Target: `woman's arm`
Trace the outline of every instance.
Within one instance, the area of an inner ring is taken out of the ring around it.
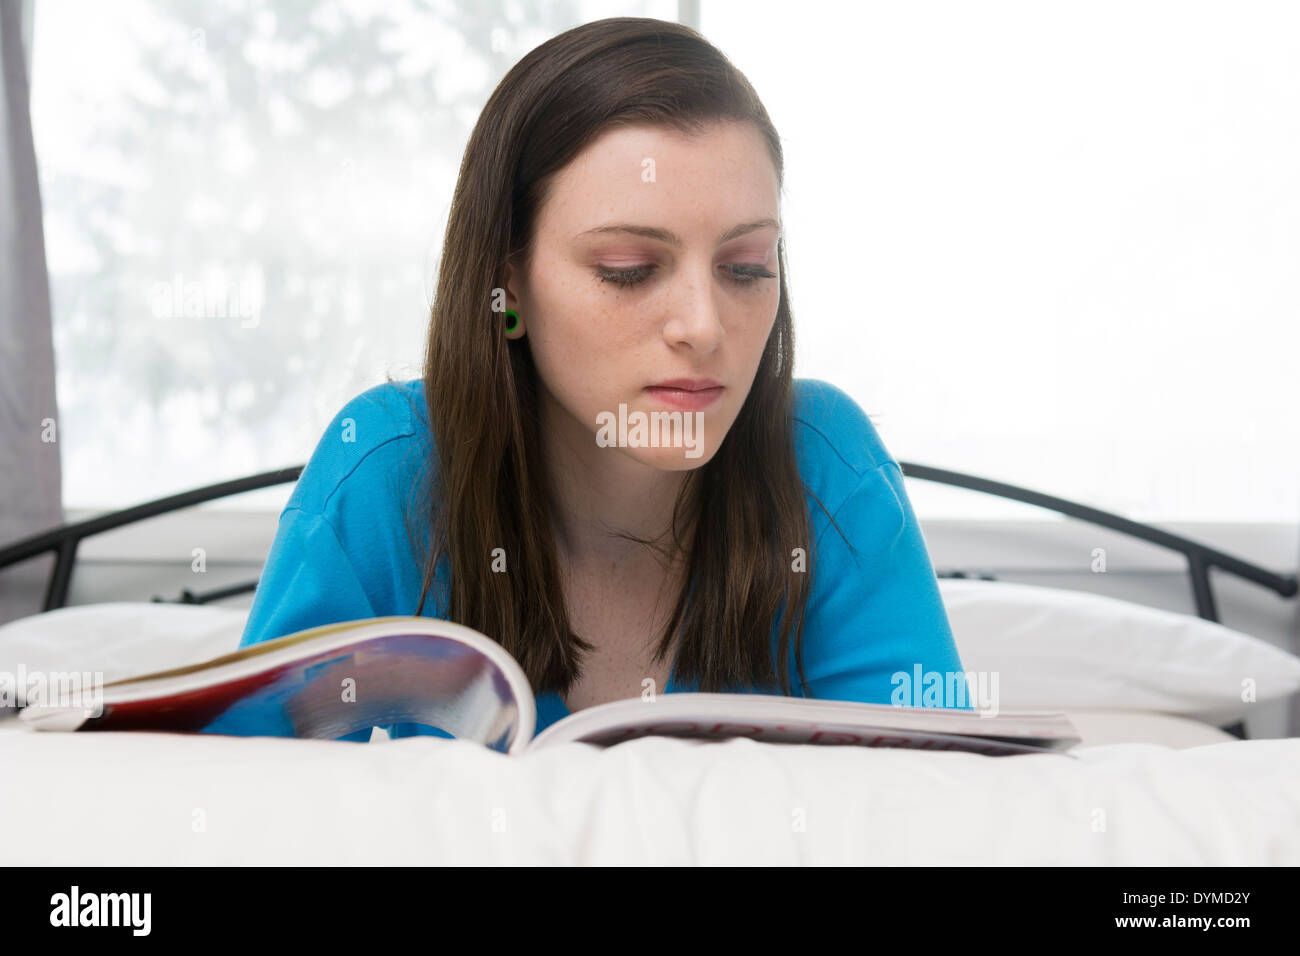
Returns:
[[[821,514],[813,589],[805,617],[804,648],[805,670],[813,697],[915,706],[971,707],[965,692],[964,673],[921,530],[904,487],[902,471],[893,459],[867,470],[833,516],[839,531]],[[792,665],[792,681],[798,694],[797,675]]]
[[[243,647],[321,625],[377,616],[352,564],[328,519],[323,515],[292,507],[283,510],[239,647]],[[368,741],[373,730],[367,727],[339,739]]]

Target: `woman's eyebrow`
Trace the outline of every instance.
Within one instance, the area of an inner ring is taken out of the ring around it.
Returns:
[[[680,248],[685,244],[676,234],[662,228],[623,223],[614,223],[587,230],[576,235],[575,239],[597,234],[625,233],[662,242]],[[776,220],[769,217],[751,222],[740,224],[726,231],[718,240],[718,245],[760,229],[775,228],[780,232],[781,224]]]

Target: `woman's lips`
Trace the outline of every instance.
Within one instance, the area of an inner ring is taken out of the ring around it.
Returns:
[[[659,387],[652,386],[645,389],[646,393],[661,403],[684,410],[696,411],[704,409],[718,400],[724,390],[724,386],[720,386],[696,390],[689,390],[681,388]]]

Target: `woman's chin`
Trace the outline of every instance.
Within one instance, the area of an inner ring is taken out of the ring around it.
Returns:
[[[601,447],[615,446],[641,464],[667,471],[688,471],[707,463],[717,451],[718,443],[713,439],[712,428],[716,417],[702,412],[666,412],[658,408],[645,409],[619,404],[617,412],[604,411],[596,415],[596,444]]]
[[[691,446],[671,447],[627,447],[621,450],[631,455],[639,462],[653,468],[666,471],[689,471],[706,464],[717,450],[711,443],[701,441]]]

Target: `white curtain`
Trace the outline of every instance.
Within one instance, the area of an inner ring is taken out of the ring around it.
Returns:
[[[49,285],[45,254],[40,193],[29,106],[31,5],[20,0],[0,0],[0,547],[63,523],[59,419],[57,410]],[[0,623],[40,611],[53,557],[48,555],[0,571]]]

